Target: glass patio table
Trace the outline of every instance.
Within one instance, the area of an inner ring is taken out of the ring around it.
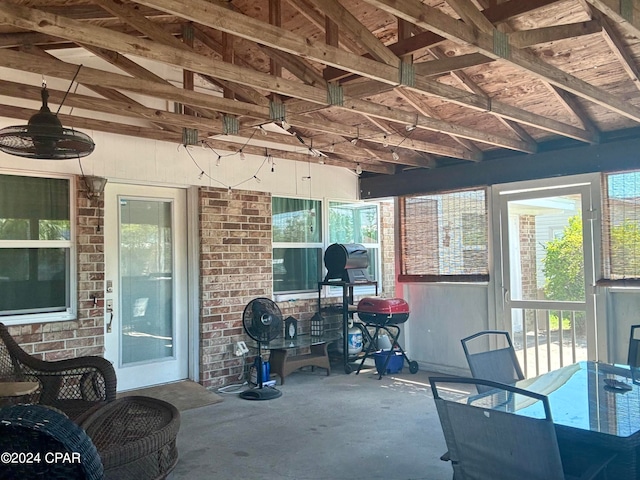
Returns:
[[[618,454],[608,469],[608,478],[623,479],[640,479],[640,468],[638,460],[640,452],[640,369],[591,361],[583,361],[546,373],[534,378],[521,380],[515,386],[544,395],[548,398],[561,450],[588,458],[589,452],[607,450]],[[544,416],[540,402],[531,403],[530,399],[516,394],[500,395],[488,394],[464,396],[460,401],[488,408],[505,410],[537,418]],[[613,387],[608,384],[618,385]]]

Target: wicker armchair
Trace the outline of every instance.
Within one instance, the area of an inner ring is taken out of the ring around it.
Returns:
[[[5,325],[0,322],[0,381],[32,381],[40,383],[40,390],[26,401],[30,403],[37,403],[54,407],[62,411],[71,419],[75,419],[96,404],[113,401],[116,397],[116,376],[112,363],[100,356],[88,356],[56,361],[44,361],[28,354],[20,347],[9,333]]]
[[[84,430],[77,425],[62,413],[42,405],[14,405],[0,409],[0,450],[3,454],[0,477],[4,479],[39,480],[43,479],[52,480],[102,480],[104,476],[104,469],[99,455],[95,446]]]

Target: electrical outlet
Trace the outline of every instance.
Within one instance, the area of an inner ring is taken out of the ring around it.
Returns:
[[[244,341],[240,341],[236,343],[234,352],[236,356],[242,356],[248,353],[249,351],[247,346],[245,342]]]

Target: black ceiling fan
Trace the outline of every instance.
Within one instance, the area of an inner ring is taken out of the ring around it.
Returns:
[[[0,130],[0,151],[17,156],[35,159],[50,159],[54,160],[78,158],[86,156],[93,152],[95,145],[91,137],[86,134],[73,129],[63,127],[56,114],[52,113],[48,106],[49,94],[46,87],[46,82],[43,81],[41,92],[42,105],[39,111],[30,118],[27,125],[21,126],[10,126]],[[58,110],[64,102],[64,97]]]

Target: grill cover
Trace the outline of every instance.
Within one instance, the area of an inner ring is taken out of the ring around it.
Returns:
[[[382,325],[394,324],[398,324],[406,322],[409,316],[409,308],[407,303],[404,299],[398,298],[385,299],[376,297],[365,297],[360,300],[357,307],[357,313],[360,319],[366,323]]]
[[[327,247],[324,256],[324,261],[327,272],[325,281],[333,279],[340,279],[347,282],[370,281],[367,271],[369,264],[369,258],[367,249],[362,244],[343,244],[335,243]]]

